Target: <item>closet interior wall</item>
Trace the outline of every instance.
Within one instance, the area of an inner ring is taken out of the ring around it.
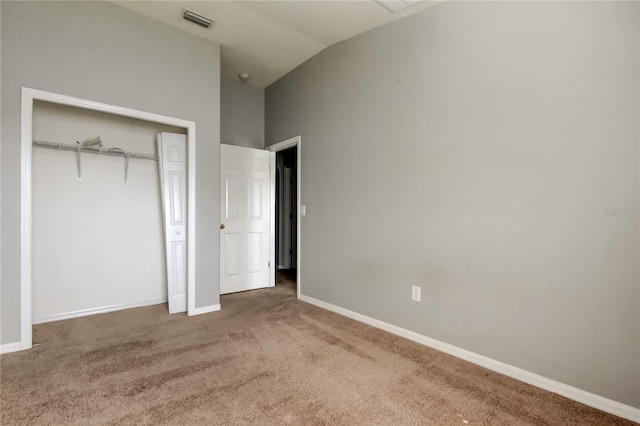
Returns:
[[[33,322],[38,323],[104,311],[166,302],[167,294],[160,187],[157,160],[129,159],[127,184],[124,179],[124,158],[86,153],[81,155],[82,177],[79,181],[75,152],[34,147],[32,167],[33,193],[33,267],[32,290]],[[37,101],[34,105],[33,140],[72,144],[99,136],[105,148],[113,148],[156,155],[156,137],[159,132],[186,133],[184,129],[92,111]]]

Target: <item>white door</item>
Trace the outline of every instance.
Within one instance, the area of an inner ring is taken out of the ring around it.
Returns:
[[[158,149],[165,235],[165,245],[167,272],[169,314],[187,311],[187,252],[186,235],[187,177],[187,139],[186,135],[167,133],[159,133],[158,138]]]
[[[222,294],[268,287],[271,266],[269,261],[270,249],[270,153],[267,151],[221,144],[220,237],[220,248],[221,252],[220,265],[221,275],[220,290]]]

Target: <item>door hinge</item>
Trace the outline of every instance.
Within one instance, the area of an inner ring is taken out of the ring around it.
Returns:
[[[270,260],[268,263],[268,268],[270,268]]]

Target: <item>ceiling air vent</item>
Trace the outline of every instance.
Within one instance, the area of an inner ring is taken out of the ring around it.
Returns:
[[[186,20],[207,29],[211,28],[215,22],[211,19],[190,10],[184,8],[182,17]]]

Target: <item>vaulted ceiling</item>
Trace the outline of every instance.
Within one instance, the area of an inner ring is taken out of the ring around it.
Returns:
[[[437,1],[394,0],[385,2],[392,7],[406,7],[394,13],[373,0],[348,0],[316,1],[312,0],[278,1],[112,1],[117,5],[214,42],[221,46],[221,57],[222,75],[235,78],[242,72],[250,73],[250,83],[260,87],[266,87],[296,67],[328,46],[366,31],[420,11],[441,2]],[[186,8],[217,21],[211,29],[205,29],[182,19],[182,11]]]

